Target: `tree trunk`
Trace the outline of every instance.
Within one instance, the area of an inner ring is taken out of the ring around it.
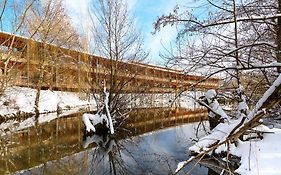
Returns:
[[[208,117],[210,128],[210,130],[213,130],[217,125],[221,123],[220,116],[210,117],[209,115]]]
[[[42,60],[42,63],[40,65],[39,74],[39,78],[37,84],[36,90],[35,103],[35,114],[36,118],[38,118],[40,114],[39,108],[40,96],[42,94],[40,94],[43,81],[44,75],[44,69],[43,64],[44,64]]]
[[[35,100],[35,117],[38,118],[40,114],[39,107],[40,92],[40,90],[42,89],[38,88],[37,89]]]
[[[277,24],[277,62],[281,62],[281,17],[278,17]],[[278,13],[281,13],[281,0],[278,0]],[[277,69],[278,73],[281,73],[281,67],[278,67]]]

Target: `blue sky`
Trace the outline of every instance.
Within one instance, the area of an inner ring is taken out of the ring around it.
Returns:
[[[168,26],[164,28],[159,32],[154,35],[150,34],[153,30],[153,28],[152,24],[157,18],[159,16],[170,13],[177,4],[182,4],[182,0],[136,0],[135,4],[134,5],[131,10],[134,14],[136,18],[138,27],[142,30],[144,37],[145,46],[147,50],[150,50],[150,54],[149,59],[151,62],[156,64],[159,63],[163,63],[163,61],[159,56],[159,52],[163,52],[163,48],[164,46],[168,48],[170,47],[170,45],[175,38],[177,34],[177,31],[175,27],[172,27]]]
[[[153,30],[153,23],[157,18],[159,16],[170,13],[177,4],[182,5],[194,0],[131,0],[127,0],[129,10],[132,16],[135,18],[137,27],[141,30],[144,40],[144,48],[148,51],[150,51],[150,54],[148,58],[148,62],[154,64],[162,64],[165,62],[159,57],[159,53],[164,51],[164,46],[169,48],[175,38],[176,38],[177,32],[176,28],[168,26],[164,28],[159,32],[154,35],[150,34]],[[89,20],[90,20],[88,10],[91,5],[92,0],[64,0],[64,4],[70,17],[71,17],[73,23],[76,28],[86,35],[90,33],[86,31],[90,24]],[[5,17],[3,21],[3,29],[8,32],[12,30],[8,21],[11,21],[11,16],[6,14],[10,14],[13,13],[8,11],[12,8],[7,8],[5,12]],[[11,0],[7,2],[12,2]],[[11,4],[8,5],[11,6]]]
[[[175,38],[177,34],[177,31],[175,27],[166,27],[159,32],[154,35],[150,34],[153,30],[152,23],[156,20],[159,15],[167,14],[172,11],[174,7],[178,4],[180,5],[184,5],[183,0],[127,0],[129,10],[135,18],[137,27],[141,30],[144,38],[144,46],[147,51],[150,51],[150,54],[148,58],[148,62],[154,64],[162,64],[165,62],[159,57],[159,53],[164,51],[163,45],[169,48],[171,43]],[[65,4],[70,16],[71,16],[73,23],[80,28],[85,28],[88,24],[84,21],[87,21],[88,15],[88,9],[92,0],[65,0]]]
[[[7,32],[13,31],[14,29],[12,28],[11,21],[13,21],[13,18],[14,16],[10,14],[13,14],[13,9],[11,8],[13,4],[13,2],[11,1],[7,1],[7,3],[4,13],[2,17],[2,21],[0,22],[2,22],[1,26],[4,31]],[[2,3],[3,2],[0,2],[0,6]],[[2,10],[2,6],[0,9]]]

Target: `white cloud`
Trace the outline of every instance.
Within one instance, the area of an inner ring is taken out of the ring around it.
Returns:
[[[168,49],[168,51],[173,44],[178,32],[175,26],[165,26],[165,27],[160,30],[160,31],[153,35],[150,33],[146,33],[145,36],[145,41],[144,45],[150,50],[150,54],[149,57],[151,62],[154,63],[163,63],[163,61],[160,57],[159,54],[164,52],[166,51],[163,50]],[[177,4],[183,3],[179,0],[174,0],[172,1],[161,1],[161,3],[157,3],[154,9],[157,14],[153,14],[155,17],[155,21],[158,15],[159,16],[160,16],[164,14],[169,14]],[[152,22],[151,24],[147,24],[151,26],[151,30],[153,31],[152,26]]]
[[[88,9],[90,5],[91,1],[92,0],[64,0],[65,7],[69,10],[72,11],[77,14],[84,15],[88,13]]]
[[[63,0],[64,5],[71,19],[74,26],[78,31],[84,38],[87,42],[88,48],[91,41],[91,36],[90,38],[91,32],[90,32],[92,24],[92,22],[89,13],[89,9],[91,5],[92,1],[93,0]]]
[[[128,6],[126,7],[128,7],[128,11],[130,11],[134,9],[137,2],[137,0],[126,0]]]
[[[72,21],[77,28],[81,28],[81,27],[85,28],[86,26],[86,24],[88,24],[90,19],[89,16],[89,9],[91,2],[91,0],[63,0],[64,6],[66,7],[68,14],[72,20]]]

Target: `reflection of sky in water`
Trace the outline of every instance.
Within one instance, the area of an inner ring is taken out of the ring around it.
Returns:
[[[115,158],[115,166],[117,174],[169,174],[173,173],[176,168],[178,162],[189,159],[188,152],[188,147],[191,143],[189,138],[194,138],[195,133],[194,124],[188,124],[183,126],[179,127],[170,128],[166,130],[163,130],[140,136],[133,137],[132,139],[128,139],[119,141],[117,143],[120,147],[120,153]],[[93,159],[93,163],[94,165],[91,172],[95,174],[111,174],[110,168],[113,168],[104,162],[110,160],[109,155],[107,158],[102,160],[98,159]],[[207,169],[198,167],[191,173],[195,175],[200,175],[207,174]],[[120,166],[119,162],[123,162]]]

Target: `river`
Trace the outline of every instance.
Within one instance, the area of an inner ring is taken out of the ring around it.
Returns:
[[[81,118],[81,114],[74,114],[43,123],[34,125],[16,132],[1,136],[0,161],[0,174],[93,174],[160,174],[172,174],[180,161],[189,159],[188,147],[192,144],[192,139],[196,137],[198,122],[193,122],[196,120],[186,120],[190,115],[190,119],[194,115],[188,113],[184,117],[172,118],[168,121],[166,116],[159,120],[164,113],[157,110],[157,116],[152,112],[145,112],[146,118],[142,112],[138,112],[138,119],[134,118],[135,123],[129,122],[126,129],[118,129],[117,133],[114,137],[93,135],[89,136],[84,136],[84,127]],[[191,174],[198,175],[208,174],[208,169],[202,166],[197,165],[193,170]],[[206,134],[201,124],[198,133],[198,136]],[[194,166],[191,164],[182,172],[187,172]],[[145,122],[152,114],[154,120],[150,122]],[[139,118],[143,118],[142,122]]]

